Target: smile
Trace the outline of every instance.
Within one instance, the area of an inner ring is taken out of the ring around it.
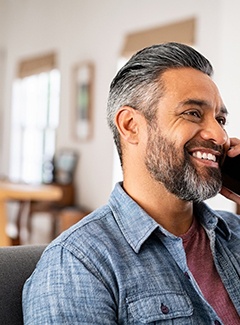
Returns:
[[[217,161],[217,159],[216,155],[215,155],[211,153],[204,152],[198,151],[196,151],[192,153],[192,156],[199,159],[207,160],[215,162]]]

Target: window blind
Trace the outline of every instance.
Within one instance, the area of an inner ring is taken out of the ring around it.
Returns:
[[[17,74],[19,78],[23,78],[27,77],[31,75],[38,74],[44,72],[49,71],[55,68],[56,68],[56,55],[53,53],[49,53],[49,54],[38,56],[31,58],[23,60],[19,63],[18,70],[18,74]]]
[[[153,44],[157,44],[170,41],[184,43],[190,45],[194,45],[195,41],[195,36],[196,18],[191,18],[186,20],[175,22],[170,24],[157,27],[137,32],[131,33],[127,35],[121,52],[121,57],[130,57],[134,53],[143,48],[149,46]]]

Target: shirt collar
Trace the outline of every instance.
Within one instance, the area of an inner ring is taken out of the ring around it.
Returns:
[[[111,195],[108,203],[111,209],[115,219],[125,238],[134,251],[138,253],[143,243],[150,236],[153,231],[159,227],[159,224],[152,218],[124,191],[122,187],[122,183],[117,183]]]
[[[195,204],[194,205],[194,212],[195,216],[199,219],[201,223],[207,231],[210,231],[217,230],[228,240],[230,240],[231,234],[231,232],[227,223],[222,217],[220,213],[214,210],[213,210],[203,202]]]
[[[162,227],[152,218],[126,193],[122,187],[122,183],[117,183],[109,199],[109,204],[115,219],[119,226],[126,240],[136,253],[138,253],[142,245],[153,232],[158,229],[166,236],[177,238]],[[200,221],[207,231],[215,230],[217,226],[222,234],[226,236],[229,240],[230,236],[230,231],[227,224],[218,213],[210,209],[204,202],[198,204],[194,204],[194,211],[195,215]]]

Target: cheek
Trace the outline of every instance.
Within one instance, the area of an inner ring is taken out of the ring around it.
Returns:
[[[184,147],[186,143],[190,141],[198,136],[198,128],[190,128],[186,126],[181,126],[181,128],[179,127],[174,127],[168,130],[164,135],[164,137],[173,143],[178,147]]]
[[[229,149],[231,145],[229,136],[228,135],[226,131],[227,139],[227,140],[224,146],[225,151],[227,152]]]
[[[196,138],[200,138],[201,132],[203,129],[203,125],[199,123],[187,120],[183,117],[179,117],[171,126],[170,124],[167,132],[174,138],[179,139],[179,141],[184,141],[186,142],[192,139]]]

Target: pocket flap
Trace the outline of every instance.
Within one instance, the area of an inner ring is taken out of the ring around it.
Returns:
[[[193,314],[193,307],[189,298],[186,294],[182,293],[174,292],[166,292],[158,294],[145,294],[132,296],[127,298],[127,302],[129,310],[135,320],[137,320],[145,324],[154,321],[171,319],[190,316]]]

